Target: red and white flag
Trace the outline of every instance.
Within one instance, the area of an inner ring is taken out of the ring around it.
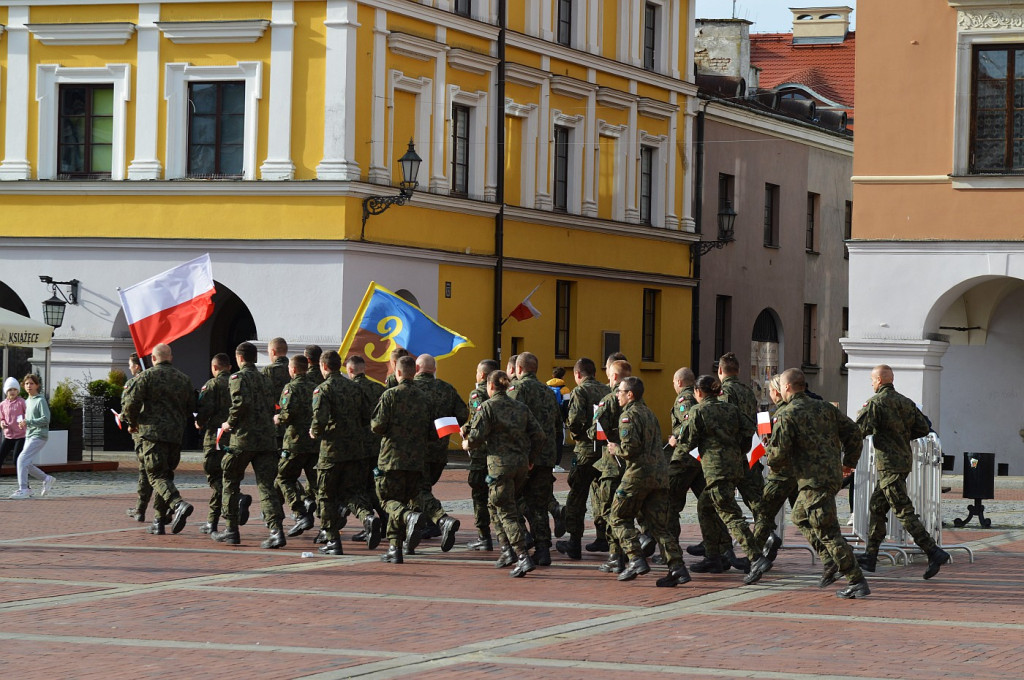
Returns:
[[[701,460],[701,455],[698,447],[696,447],[689,451],[690,455],[694,458],[699,461]]]
[[[533,305],[530,299],[539,287],[542,284],[538,284],[524,299],[517,307],[513,309],[509,316],[519,321],[523,321],[530,318],[541,316],[541,312]]]
[[[210,256],[206,254],[198,258],[168,270],[142,282],[118,291],[135,346],[140,356],[149,356],[157,344],[171,342],[187,334],[199,326],[212,314],[213,308],[212,298],[215,292]]]
[[[442,417],[434,420],[435,427],[439,438],[458,433],[461,430],[456,417]]]
[[[123,429],[121,417],[121,414],[113,409],[110,409],[113,414],[115,418],[115,422],[119,430]]]
[[[607,441],[607,436],[600,422],[597,418],[598,405],[597,407],[595,404],[594,408],[596,429],[596,441]]]
[[[769,413],[765,411],[757,412],[757,433],[760,435],[767,435],[771,433],[772,427]]]
[[[756,464],[758,460],[766,454],[766,450],[759,436],[756,434],[752,436],[752,447],[747,454],[747,457],[749,464],[750,469]]]

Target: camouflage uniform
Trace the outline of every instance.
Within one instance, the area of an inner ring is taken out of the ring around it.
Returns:
[[[373,470],[376,466],[381,444],[381,437],[370,430],[370,419],[386,387],[380,383],[371,379],[364,374],[358,374],[351,380],[362,389],[368,402],[368,409],[364,423],[364,456],[360,459],[362,464],[359,473],[366,495],[372,508],[384,519],[385,515],[377,496],[373,474]]]
[[[135,513],[139,516],[144,516],[147,507],[152,499],[153,489],[148,477],[142,455],[142,441],[138,433],[131,433],[138,464],[137,499]],[[129,386],[136,376],[133,376],[125,383],[122,394],[122,409],[125,402],[124,393],[128,390]],[[122,426],[127,427],[129,424],[126,418],[122,417]]]
[[[385,390],[372,415],[371,430],[382,437],[377,466],[374,472],[378,495],[388,517],[386,534],[392,546],[401,545],[405,538],[407,517],[416,511],[412,508],[419,495],[423,473],[423,459],[426,442],[436,438],[431,407],[422,391],[411,381],[403,381],[393,388]]]
[[[486,445],[482,443],[479,446],[470,450],[470,466],[468,476],[468,483],[470,487],[474,514],[474,524],[481,536],[490,536],[490,514],[488,508],[487,459],[487,452]],[[463,426],[462,431],[464,438],[468,435],[471,423],[488,399],[486,380],[476,384],[469,397],[470,422]]]
[[[323,528],[331,541],[336,541],[340,530],[343,526],[340,508],[343,504],[361,520],[373,514],[371,503],[358,472],[363,464],[365,427],[370,407],[368,398],[361,388],[339,372],[331,372],[327,375],[326,380],[313,390],[311,434],[320,441],[319,458],[316,466],[319,482],[318,507]]]
[[[312,408],[313,392],[316,386],[307,374],[299,374],[286,385],[280,394],[278,418],[279,424],[285,427],[281,453],[277,468],[276,484],[283,494],[285,502],[295,514],[300,516],[306,514],[305,498],[306,494],[298,478],[310,464],[310,460],[315,458],[318,450],[317,443],[309,435],[312,418]]]
[[[424,472],[417,507],[431,522],[438,523],[447,513],[432,492],[432,488],[439,480],[447,464],[450,435],[439,438],[435,435],[428,441],[424,462]],[[468,407],[452,385],[435,377],[433,373],[420,373],[415,376],[414,383],[433,404],[432,419],[454,416],[460,426],[467,422],[469,415]]]
[[[719,526],[723,525],[742,546],[748,558],[753,560],[761,551],[761,546],[756,543],[739,507],[735,500],[735,485],[743,476],[747,466],[745,455],[750,439],[743,440],[744,421],[737,407],[714,396],[709,396],[683,414],[683,425],[677,448],[688,452],[695,447],[699,448],[706,487],[698,502],[698,515],[705,544],[706,555],[709,560],[720,558],[724,550],[732,547],[728,532],[722,537]],[[713,515],[717,515],[718,521],[708,521]],[[713,508],[714,513],[708,512],[707,508]]]
[[[525,372],[508,390],[509,397],[526,405],[539,425],[545,438],[543,449],[536,457],[528,473],[526,482],[522,489],[526,515],[537,548],[550,548],[552,544],[550,522],[548,518],[549,507],[553,494],[554,476],[552,472],[558,453],[558,443],[561,437],[561,410],[551,389],[539,381],[534,372]]]
[[[291,381],[289,370],[289,360],[285,357],[275,357],[274,362],[261,368],[260,371],[263,375],[270,379],[272,392],[275,397],[275,414],[279,409],[279,404],[276,400],[281,394],[283,389]],[[276,437],[278,450],[281,449],[285,429],[285,425],[281,424],[276,426]]]
[[[222,510],[229,531],[238,529],[238,505],[241,494],[240,488],[247,466],[251,464],[255,475],[263,518],[272,533],[281,532],[284,515],[281,497],[275,485],[277,470],[277,455],[273,417],[277,396],[269,379],[260,373],[253,364],[243,364],[239,371],[231,375],[228,382],[231,404],[227,420],[232,434],[230,450],[222,459],[224,479]]]
[[[820,555],[824,563],[834,565],[852,582],[862,579],[863,575],[851,549],[841,534],[835,501],[842,479],[841,464],[855,466],[861,453],[862,437],[857,425],[832,405],[812,398],[804,392],[798,392],[789,399],[785,408],[779,411],[767,447],[768,463],[772,468],[791,469],[797,480],[799,492],[790,517],[811,544],[816,539],[825,549]]]
[[[624,467],[620,460],[607,452],[607,444],[603,444],[601,448],[602,456],[599,462],[594,465],[600,472],[598,485],[594,492],[595,500],[594,509],[595,525],[599,516],[608,529],[607,536],[610,554],[621,554],[621,550],[610,528],[610,514],[615,492],[621,481]],[[611,386],[610,393],[602,397],[594,416],[594,420],[587,432],[588,437],[597,441],[597,423],[600,423],[608,442],[618,443],[619,433],[618,427],[621,410],[616,397],[617,384]]]
[[[668,465],[662,450],[662,436],[657,418],[641,398],[628,403],[622,410],[617,429],[619,442],[617,457],[625,460],[625,469],[620,483],[614,495],[609,525],[615,539],[628,559],[632,560],[642,556],[638,532],[635,527],[635,521],[642,511],[649,532],[662,548],[670,571],[684,564],[682,554],[677,540],[668,531],[669,516],[671,512],[668,494]]]
[[[858,413],[857,422],[864,436],[873,435],[877,473],[877,485],[869,500],[870,520],[866,551],[870,555],[875,555],[886,534],[886,518],[891,507],[905,529],[924,552],[931,554],[938,546],[922,524],[907,493],[906,479],[912,468],[912,454],[909,443],[913,440],[927,435],[931,429],[928,420],[910,399],[897,392],[891,383],[880,385]]]
[[[510,398],[506,393],[498,392],[484,403],[475,416],[467,438],[471,450],[486,444],[488,496],[495,526],[500,528],[499,537],[520,556],[526,555],[525,529],[516,500],[526,482],[530,463],[542,459],[548,438],[526,405]]]
[[[668,522],[668,532],[678,540],[681,531],[679,516],[685,506],[687,491],[691,491],[698,500],[706,486],[701,465],[679,442],[684,421],[683,417],[696,403],[693,386],[687,386],[680,391],[671,411],[672,434],[677,437],[677,445],[671,450],[668,470],[669,478],[669,499],[671,510]]]
[[[216,524],[221,514],[221,508],[223,488],[223,477],[222,458],[226,450],[230,445],[230,434],[223,434],[219,447],[217,441],[217,431],[227,419],[230,407],[230,396],[229,389],[230,367],[219,372],[205,383],[200,392],[198,400],[196,422],[203,431],[203,440],[204,458],[203,468],[212,493],[209,501],[208,520],[209,524]]]
[[[588,434],[588,429],[592,426],[594,419],[594,408],[609,392],[609,388],[592,377],[587,377],[573,389],[569,397],[568,418],[565,425],[575,440],[574,456],[568,477],[569,491],[565,506],[566,531],[573,536],[582,536],[587,502],[593,483],[599,478],[600,472],[595,466],[601,455],[596,443]],[[595,525],[600,518],[595,517]]]
[[[756,415],[758,411],[757,399],[750,387],[744,384],[734,375],[723,378],[721,399],[738,407],[743,420],[741,434],[744,438],[743,455],[749,451],[753,437],[756,432]],[[750,510],[754,521],[758,519],[764,491],[764,464],[759,460],[753,466],[745,465],[743,477],[737,481],[736,486],[744,502]]]
[[[127,385],[124,394],[123,415],[130,426],[137,427],[141,446],[141,456],[149,482],[155,492],[154,509],[155,517],[166,517],[182,500],[174,484],[174,472],[180,460],[181,446],[185,426],[191,418],[195,404],[195,394],[191,381],[186,374],[174,368],[169,361],[158,363],[136,376]]]
[[[309,360],[309,364],[307,372],[307,376],[313,383],[315,387],[324,381],[324,377],[320,369],[320,366],[318,361]]]

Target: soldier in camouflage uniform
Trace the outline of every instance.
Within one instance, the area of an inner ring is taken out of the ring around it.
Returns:
[[[398,382],[397,371],[397,363],[400,358],[404,356],[411,356],[410,352],[403,347],[397,347],[391,350],[389,357],[389,364],[388,373],[385,380],[385,390],[397,386]]]
[[[385,390],[372,416],[370,430],[383,437],[375,475],[377,491],[388,517],[386,533],[389,540],[389,549],[380,559],[386,562],[403,564],[403,541],[416,547],[425,522],[425,516],[413,508],[419,494],[423,475],[425,443],[436,436],[431,406],[422,391],[414,382],[417,362],[410,355],[397,359],[395,373],[399,382],[396,387]]]
[[[536,568],[526,546],[525,527],[516,501],[526,481],[531,463],[543,455],[547,437],[526,405],[510,398],[507,393],[511,381],[506,373],[494,370],[489,376],[487,383],[489,398],[475,415],[468,436],[463,442],[463,449],[469,451],[486,444],[487,456],[487,481],[489,485],[489,498],[495,524],[502,529],[500,537],[508,542],[502,545],[502,555],[496,564],[499,568],[516,562],[510,573],[512,577],[522,577]]]
[[[123,418],[129,425],[129,432],[138,433],[141,442],[142,458],[149,481],[156,495],[154,502],[154,526],[152,533],[163,534],[166,514],[172,510],[171,526],[172,533],[179,533],[184,527],[194,507],[182,499],[174,483],[174,471],[180,459],[181,445],[185,427],[195,407],[195,391],[188,376],[173,367],[171,347],[159,343],[152,351],[153,366],[132,379],[124,393]]]
[[[706,485],[698,504],[709,503],[736,540],[741,544],[749,559],[761,553],[761,546],[757,545],[740,509],[735,500],[735,485],[742,477],[747,466],[745,452],[749,445],[749,438],[743,439],[743,419],[737,407],[719,399],[720,385],[716,377],[705,375],[697,379],[694,392],[698,403],[683,415],[683,426],[677,438],[677,447],[688,452],[698,447]],[[703,561],[691,566],[692,571],[718,573],[722,571],[723,556],[720,546],[727,540],[716,535],[717,525],[709,526],[706,520],[707,514],[698,512],[698,516],[705,541],[706,555]]]
[[[381,437],[370,430],[370,420],[372,413],[385,389],[384,385],[367,377],[365,360],[361,355],[353,354],[347,358],[345,363],[347,375],[365,394],[369,407],[364,425],[364,455],[360,459],[362,463],[357,478],[353,479],[353,484],[358,484],[361,478],[365,496],[374,512],[381,518],[381,526],[386,525],[386,515],[377,497],[373,474],[380,451]],[[366,541],[368,536],[364,527],[352,537],[352,541]]]
[[[931,428],[928,419],[911,400],[897,392],[893,385],[893,370],[885,364],[873,368],[871,379],[874,393],[863,406],[856,419],[865,437],[873,434],[876,467],[878,475],[877,484],[869,500],[870,521],[866,552],[858,558],[866,571],[875,571],[879,547],[886,534],[886,521],[890,507],[921,550],[930,558],[923,578],[931,579],[949,559],[948,553],[938,546],[921,522],[907,493],[906,479],[912,468],[912,453],[909,442],[928,434]]]
[[[421,483],[421,491],[417,507],[439,530],[441,538],[441,551],[446,552],[453,548],[457,530],[460,528],[460,521],[448,515],[432,492],[432,488],[439,480],[448,462],[448,447],[450,435],[441,438],[435,437],[428,443],[424,466],[424,477]],[[454,416],[460,426],[467,422],[469,414],[466,404],[452,385],[435,377],[436,365],[435,358],[428,354],[421,354],[416,360],[417,373],[415,379],[416,384],[433,404],[433,419]],[[406,545],[406,554],[413,554],[415,546]]]
[[[236,349],[236,361],[240,369],[228,380],[231,403],[228,416],[221,428],[232,434],[230,450],[221,460],[224,473],[222,511],[226,526],[224,531],[210,533],[212,539],[234,545],[240,543],[239,526],[244,525],[248,518],[248,508],[243,507],[240,487],[247,467],[251,464],[255,475],[262,515],[271,535],[261,543],[261,547],[269,549],[279,548],[287,544],[282,525],[284,517],[281,496],[275,485],[278,459],[273,418],[278,395],[274,393],[270,380],[256,369],[257,349],[252,343],[242,342]]]
[[[314,525],[313,504],[307,502],[306,492],[298,480],[304,469],[311,464],[309,460],[315,458],[319,448],[316,442],[309,435],[312,419],[312,409],[313,391],[316,386],[308,375],[308,359],[303,355],[292,356],[289,365],[290,382],[281,391],[278,402],[280,409],[274,417],[275,424],[285,428],[281,454],[277,467],[276,485],[284,497],[284,502],[290,507],[296,522],[287,532],[288,537],[297,536]]]
[[[287,342],[282,337],[275,337],[268,344],[267,353],[271,360],[270,364],[263,366],[260,370],[263,375],[270,379],[273,394],[275,398],[275,415],[280,407],[277,401],[282,391],[290,380],[289,365],[287,354],[288,350]],[[280,452],[286,425],[275,426],[277,447]]]
[[[842,536],[836,511],[835,496],[841,485],[841,465],[855,466],[862,450],[862,435],[857,425],[832,405],[812,398],[807,394],[804,374],[798,369],[788,369],[780,378],[781,393],[787,404],[777,415],[767,448],[768,464],[772,467],[790,468],[798,481],[799,492],[791,518],[810,543],[812,537],[820,541],[830,559],[819,583],[823,588],[835,580],[836,571],[840,571],[849,579],[849,585],[836,593],[844,599],[863,597],[870,593],[867,583],[850,547]],[[753,564],[745,582],[755,582],[772,564],[763,555]]]
[[[595,379],[596,367],[592,359],[582,357],[574,365],[574,377],[577,385],[569,395],[568,417],[565,424],[575,442],[574,456],[568,477],[569,493],[563,509],[564,519],[569,539],[555,543],[557,550],[572,559],[579,560],[582,556],[582,538],[587,501],[594,483],[601,473],[595,466],[601,454],[596,442],[587,434],[594,420],[594,409],[610,391],[608,387]],[[599,533],[598,538],[604,538],[603,533]]]
[[[697,403],[694,394],[695,375],[691,369],[685,367],[677,370],[673,377],[673,387],[677,396],[671,412],[672,433],[669,439],[670,452],[669,473],[669,499],[671,510],[668,525],[668,532],[678,540],[681,531],[679,516],[685,506],[687,492],[691,491],[698,499],[706,486],[700,462],[678,444],[684,422],[683,417]]]
[[[313,382],[315,386],[323,382],[324,377],[320,369],[320,361],[323,351],[319,345],[311,344],[304,347],[304,355],[307,359],[309,367],[307,373],[307,377]]]
[[[223,471],[221,461],[226,449],[230,446],[230,435],[222,435],[220,443],[217,442],[217,432],[221,425],[227,418],[230,407],[230,396],[228,383],[231,370],[231,362],[228,354],[218,353],[211,361],[211,373],[213,377],[205,383],[200,392],[195,423],[196,428],[203,431],[204,471],[211,490],[207,522],[201,527],[201,532],[207,534],[217,531],[220,519],[223,488]]]
[[[618,443],[608,444],[609,453],[625,461],[625,469],[620,484],[615,493],[609,525],[621,550],[622,561],[628,558],[628,564],[623,564],[617,580],[628,581],[649,572],[650,568],[642,551],[635,521],[642,512],[651,534],[662,547],[669,569],[669,575],[656,583],[662,587],[672,587],[690,580],[677,539],[670,535],[667,528],[670,509],[668,494],[668,465],[662,450],[661,430],[657,419],[643,401],[644,384],[638,377],[626,377],[619,383],[615,394],[619,405],[622,409],[618,424]]]
[[[467,544],[467,548],[474,550],[492,551],[493,545],[488,498],[489,487],[486,480],[487,474],[487,451],[485,443],[477,447],[469,450],[470,462],[468,478],[473,504],[475,526],[478,532],[477,539]],[[487,359],[479,363],[476,370],[476,384],[468,399],[470,415],[469,422],[462,426],[462,436],[464,441],[468,435],[473,418],[481,409],[489,397],[487,389],[487,377],[499,368],[498,361]],[[502,528],[498,527],[499,534]]]
[[[528,351],[517,356],[517,378],[506,393],[509,397],[525,404],[540,426],[546,438],[543,449],[533,462],[522,490],[526,513],[535,543],[535,551],[532,558],[536,565],[549,566],[551,562],[550,549],[552,544],[550,523],[548,519],[550,500],[553,496],[554,475],[552,471],[558,454],[558,443],[561,437],[561,411],[556,398],[551,389],[537,379],[536,372],[539,363],[537,357]]]
[[[127,509],[127,515],[138,522],[145,522],[145,512],[152,498],[153,490],[148,478],[142,456],[141,440],[138,433],[131,433],[138,464],[137,501],[135,506]],[[131,376],[123,387],[122,395],[127,390],[131,380],[143,370],[138,354],[133,352],[129,358],[129,369]]]
[[[320,451],[317,466],[319,482],[319,513],[328,542],[319,549],[324,554],[343,555],[340,532],[343,525],[340,506],[344,505],[357,516],[370,536],[366,541],[375,547],[379,544],[381,532],[380,520],[374,513],[358,474],[363,464],[361,459],[365,452],[365,437],[364,424],[370,411],[369,399],[361,388],[341,373],[341,359],[337,351],[324,352],[321,358],[321,369],[326,377],[325,381],[313,390],[311,435],[320,441]]]

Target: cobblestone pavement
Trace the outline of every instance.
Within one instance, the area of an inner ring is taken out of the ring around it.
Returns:
[[[446,507],[464,523],[455,550],[441,554],[437,540],[428,541],[402,565],[384,564],[346,531],[345,557],[302,557],[314,549],[308,533],[279,550],[258,549],[266,531],[255,518],[243,529],[241,546],[218,545],[198,532],[208,494],[198,463],[187,456],[176,476],[184,497],[197,506],[188,527],[179,535],[153,536],[123,514],[134,498],[135,473],[128,461],[117,472],[61,473],[50,497],[25,501],[8,500],[14,479],[0,478],[0,644],[4,678],[306,678],[522,678],[525,674],[602,680],[642,671],[644,678],[975,678],[1019,680],[1024,676],[1024,568],[1024,489],[1019,478],[997,479],[997,499],[985,502],[992,528],[944,529],[944,542],[972,548],[974,562],[961,550],[933,581],[922,580],[923,562],[883,567],[869,576],[872,596],[849,602],[816,585],[820,569],[803,549],[785,550],[760,584],[745,587],[735,570],[721,575],[694,574],[693,582],[677,588],[654,587],[664,568],[625,584],[595,570],[605,556],[591,553],[576,563],[556,554],[553,565],[516,580],[493,567],[494,553],[469,552],[462,546],[474,536],[464,470],[448,469],[435,491]],[[943,500],[947,517],[965,516],[958,478],[943,478],[952,489]],[[692,499],[683,515],[683,543],[697,541]],[[566,475],[557,475],[556,490],[564,498]],[[256,495],[250,473],[245,491]]]

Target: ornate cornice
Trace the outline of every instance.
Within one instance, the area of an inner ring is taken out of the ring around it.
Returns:
[[[1024,31],[1024,11],[1018,10],[983,8],[976,9],[958,9],[957,27],[959,31],[989,30]]]

